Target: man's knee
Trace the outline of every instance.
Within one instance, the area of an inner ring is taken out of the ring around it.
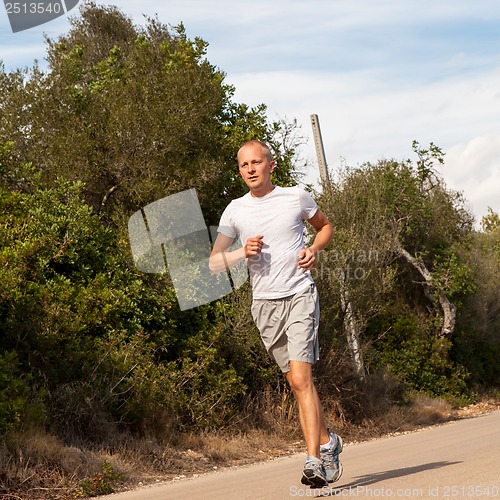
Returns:
[[[293,364],[295,363],[291,362],[291,368],[287,375],[287,379],[289,384],[293,391],[301,392],[309,390],[314,389],[314,384],[312,374],[311,366],[307,363]]]

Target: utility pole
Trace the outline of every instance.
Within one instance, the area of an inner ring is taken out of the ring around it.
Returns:
[[[343,322],[349,348],[354,365],[357,377],[360,382],[364,382],[365,378],[365,368],[359,342],[359,337],[357,325],[355,321],[352,304],[349,298],[349,294],[341,275],[340,288],[341,304],[344,311],[344,317]],[[326,159],[319,121],[318,115],[312,114],[310,116],[315,144],[322,187],[324,191],[329,189],[331,185],[328,173]],[[332,196],[328,192],[327,197]]]
[[[313,135],[315,143],[318,164],[320,172],[322,187],[330,187],[330,180],[328,174],[326,159],[322,138],[318,115],[312,114],[310,117],[313,131]]]

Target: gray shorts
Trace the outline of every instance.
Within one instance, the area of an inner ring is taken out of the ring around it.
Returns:
[[[254,299],[251,308],[253,318],[259,330],[264,345],[270,356],[276,360],[284,374],[290,370],[289,360],[307,362],[313,364],[319,359],[318,329],[319,323],[319,302],[316,287],[312,284],[302,291],[288,297],[277,299]]]

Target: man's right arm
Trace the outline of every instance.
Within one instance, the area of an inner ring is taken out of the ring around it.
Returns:
[[[227,251],[230,247],[234,239],[221,233],[219,233],[214,244],[209,260],[209,267],[212,273],[219,273],[227,270],[245,259],[245,254],[244,247],[238,249],[230,252]]]
[[[209,261],[209,268],[214,273],[219,273],[227,270],[247,258],[260,253],[263,245],[263,236],[257,236],[253,238],[249,238],[246,242],[244,246],[236,250],[228,252],[228,251],[234,239],[219,232],[214,244]]]

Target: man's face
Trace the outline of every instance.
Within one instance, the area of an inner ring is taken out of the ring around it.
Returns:
[[[258,144],[250,144],[241,148],[238,155],[238,163],[240,173],[251,192],[256,196],[262,196],[268,193],[272,188],[272,184],[270,176],[275,167],[275,162],[270,160],[264,149]]]

